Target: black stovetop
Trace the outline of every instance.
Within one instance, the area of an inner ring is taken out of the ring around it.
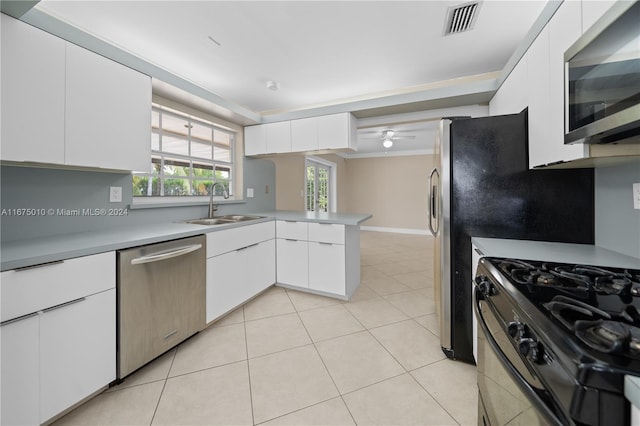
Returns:
[[[580,344],[597,359],[604,360],[607,364],[624,365],[640,372],[640,270],[603,267],[523,260],[488,258],[489,262],[495,267],[537,308],[541,311],[568,336]]]

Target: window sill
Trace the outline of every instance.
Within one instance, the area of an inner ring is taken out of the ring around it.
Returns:
[[[133,197],[132,203],[129,205],[129,209],[134,210],[138,209],[161,208],[179,207],[198,206],[209,205],[209,197],[191,197],[187,200],[183,197]],[[233,204],[243,204],[247,202],[243,199],[226,199],[219,197],[213,199],[214,204],[220,205]]]

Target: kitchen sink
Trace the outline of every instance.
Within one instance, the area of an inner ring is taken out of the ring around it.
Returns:
[[[186,223],[204,225],[221,225],[233,223],[244,222],[253,220],[262,219],[262,216],[240,215],[227,215],[211,218],[204,218],[186,221]]]

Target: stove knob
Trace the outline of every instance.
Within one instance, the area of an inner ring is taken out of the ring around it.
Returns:
[[[475,282],[478,288],[478,289],[483,295],[488,296],[493,295],[495,294],[495,290],[492,284],[487,278],[487,277],[480,275],[479,275],[475,277]]]
[[[507,329],[509,335],[513,338],[517,340],[521,339],[524,334],[524,324],[518,321],[513,321],[508,324]]]
[[[518,348],[521,354],[525,356],[535,363],[539,362],[540,356],[540,350],[539,345],[537,341],[531,338],[523,338],[518,341]]]

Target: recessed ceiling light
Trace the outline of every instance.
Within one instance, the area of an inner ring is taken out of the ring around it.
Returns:
[[[278,82],[270,80],[271,81],[267,81],[266,86],[269,89],[273,91],[277,91],[279,89],[280,85]]]

